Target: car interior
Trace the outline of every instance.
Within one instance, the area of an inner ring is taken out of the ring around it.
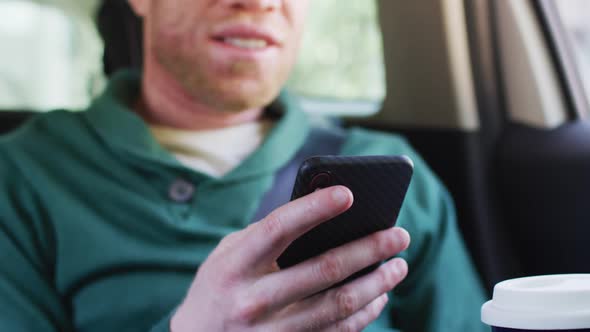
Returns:
[[[360,126],[404,135],[420,153],[450,190],[457,208],[459,225],[472,258],[488,291],[499,281],[515,277],[545,274],[590,272],[587,256],[587,235],[590,231],[588,200],[590,196],[590,125],[586,119],[590,109],[581,74],[554,0],[499,1],[493,0],[460,0],[404,1],[379,0],[377,4],[385,64],[386,96],[375,115],[353,116],[336,113],[328,115],[343,126]],[[106,75],[123,66],[141,66],[141,21],[132,14],[125,1],[106,0],[97,13],[98,29],[108,36],[103,61]],[[7,109],[0,112],[0,133],[11,132],[35,113],[22,109]],[[114,22],[124,22],[123,30]]]

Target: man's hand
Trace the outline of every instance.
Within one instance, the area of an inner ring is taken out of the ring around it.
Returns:
[[[171,332],[207,331],[360,331],[379,316],[388,300],[386,293],[394,288],[407,275],[407,265],[404,260],[397,258],[387,262],[374,271],[337,288],[323,291],[354,273],[370,265],[393,256],[406,249],[410,240],[407,232],[399,228],[388,229],[347,244],[289,268],[281,270],[277,267],[276,260],[292,241],[321,223],[347,210],[352,205],[353,199],[351,192],[345,187],[337,186],[321,190],[280,207],[262,220],[224,238],[200,268],[185,299],[171,320]]]

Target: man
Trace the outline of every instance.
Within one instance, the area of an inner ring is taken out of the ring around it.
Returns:
[[[0,142],[0,256],[0,331],[359,331],[366,328],[371,331],[483,331],[478,314],[484,296],[456,229],[452,204],[446,191],[423,162],[399,137],[356,129],[348,132],[341,154],[407,154],[415,160],[415,175],[397,224],[408,230],[393,228],[346,245],[288,269],[278,270],[275,260],[291,241],[315,226],[351,207],[354,197],[344,186],[324,189],[279,208],[255,224],[248,225],[276,173],[303,145],[310,127],[294,101],[283,95],[273,104],[294,63],[309,0],[130,0],[135,12],[145,20],[143,74],[131,71],[118,73],[106,91],[84,114],[57,112],[38,117]],[[396,255],[372,273],[339,287],[326,290],[357,270]]]

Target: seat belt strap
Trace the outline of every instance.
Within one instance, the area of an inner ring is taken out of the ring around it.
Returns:
[[[312,128],[304,144],[287,164],[278,170],[274,178],[273,184],[269,190],[264,194],[258,209],[251,222],[255,222],[263,218],[274,210],[290,201],[292,190],[299,167],[309,157],[321,155],[339,155],[346,136],[344,130],[337,128]]]

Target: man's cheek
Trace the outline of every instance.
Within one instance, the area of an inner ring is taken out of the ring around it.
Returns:
[[[185,34],[183,34],[181,29],[176,26],[170,25],[165,25],[161,24],[157,26],[155,33],[153,37],[153,44],[157,46],[163,52],[174,53],[178,54],[182,52],[183,49],[187,48],[187,38]]]
[[[168,65],[184,65],[190,67],[192,63],[207,60],[208,57],[203,54],[203,46],[199,47],[192,36],[171,30],[160,30],[158,33],[154,34],[152,43],[153,52],[160,63],[165,63]],[[185,69],[190,71],[191,69],[187,67]]]
[[[189,2],[187,5],[186,1],[174,0],[153,0],[152,10],[154,20],[157,20],[159,25],[169,28],[174,26],[181,27],[189,21],[187,16],[191,14],[194,10],[190,8],[191,6]],[[178,9],[182,7],[182,11]]]

